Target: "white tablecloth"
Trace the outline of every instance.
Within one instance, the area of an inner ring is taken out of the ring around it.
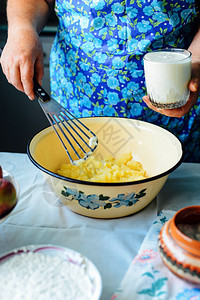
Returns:
[[[0,153],[0,164],[3,168],[11,173],[19,184],[20,188],[20,195],[18,204],[5,222],[0,225],[0,254],[15,248],[32,244],[36,245],[41,244],[51,244],[58,245],[70,248],[80,252],[91,260],[97,267],[102,277],[103,285],[102,300],[109,300],[118,287],[128,268],[133,259],[136,255],[148,230],[157,216],[157,213],[163,209],[168,209],[177,210],[185,206],[191,205],[200,204],[200,164],[183,164],[175,171],[171,174],[162,190],[156,198],[146,208],[134,215],[122,218],[105,220],[88,218],[74,213],[69,210],[58,202],[56,197],[51,194],[47,185],[41,173],[29,160],[26,154],[8,153]]]

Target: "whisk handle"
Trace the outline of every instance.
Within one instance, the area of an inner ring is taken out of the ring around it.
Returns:
[[[44,103],[50,101],[50,97],[47,92],[43,89],[36,79],[34,77],[34,92],[37,98],[43,102]]]

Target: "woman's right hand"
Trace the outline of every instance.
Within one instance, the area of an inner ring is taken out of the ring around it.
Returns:
[[[33,87],[33,77],[35,76],[39,83],[41,83],[43,76],[44,72],[43,65],[43,52],[41,43],[38,35],[34,28],[28,26],[26,27],[22,27],[9,29],[9,33],[7,42],[3,50],[0,61],[1,63],[2,69],[9,82],[19,90],[25,93],[32,101],[35,97]]]

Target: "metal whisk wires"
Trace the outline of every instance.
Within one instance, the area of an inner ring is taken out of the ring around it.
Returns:
[[[98,142],[96,135],[82,122],[62,106],[54,99],[47,94],[45,90],[41,87],[36,80],[34,83],[34,90],[39,103],[58,137],[62,144],[72,164],[77,164],[77,161],[85,159],[96,149]]]

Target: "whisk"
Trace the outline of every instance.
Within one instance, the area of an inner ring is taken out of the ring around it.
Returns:
[[[62,106],[54,99],[48,95],[48,94],[34,78],[34,91],[39,103],[58,137],[62,144],[65,149],[71,163],[77,165],[78,161],[86,159],[96,148],[98,144],[98,140],[96,135],[84,124],[72,114]],[[0,48],[0,57],[4,49]],[[72,151],[71,153],[69,147]],[[75,143],[74,145],[73,140]]]
[[[54,99],[48,95],[48,94],[34,78],[34,91],[40,105],[48,119],[58,137],[62,144],[68,156],[71,163],[77,165],[79,161],[87,159],[89,155],[91,155],[96,148],[98,144],[98,139],[96,135],[82,122],[62,106]]]

